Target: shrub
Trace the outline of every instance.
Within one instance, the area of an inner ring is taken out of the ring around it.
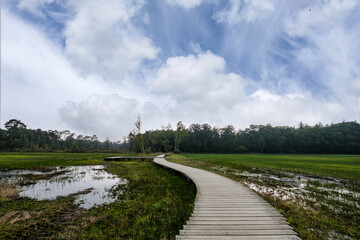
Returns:
[[[152,149],[149,147],[145,149],[145,153],[148,154],[152,153]]]

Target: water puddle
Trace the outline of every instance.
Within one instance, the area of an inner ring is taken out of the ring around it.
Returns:
[[[79,204],[80,207],[87,209],[99,205],[110,203],[116,201],[118,197],[110,190],[121,184],[127,184],[127,180],[119,178],[116,176],[105,171],[103,165],[99,165],[95,166],[78,166],[60,167],[43,172],[28,170],[15,170],[0,172],[0,182],[5,182],[10,183],[21,184],[19,196],[28,197],[39,200],[53,200],[61,196],[66,196],[73,195],[75,198],[75,203]],[[39,180],[33,181],[29,180],[28,184],[24,184],[28,178],[38,178]],[[41,179],[44,175],[47,179]]]

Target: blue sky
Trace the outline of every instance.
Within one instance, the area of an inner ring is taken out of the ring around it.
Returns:
[[[266,124],[295,126],[301,121],[311,124],[360,120],[360,2],[355,0],[289,1],[271,0],[192,0],[122,0],[99,1],[95,0],[3,0],[1,11],[1,69],[2,93],[1,124],[12,118],[22,119],[30,128],[55,129],[69,129],[80,134],[96,134],[102,138],[109,137],[113,140],[120,140],[129,133],[137,116],[142,115],[144,130],[159,128],[170,123],[174,126],[179,119],[188,125],[192,123],[207,123],[221,127],[230,124],[242,129],[252,124]]]

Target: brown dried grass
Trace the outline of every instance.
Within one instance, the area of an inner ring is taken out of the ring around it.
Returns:
[[[89,225],[94,223],[100,220],[100,218],[96,216],[89,216],[85,218],[77,225],[71,225],[67,226],[63,232],[62,232],[57,236],[52,236],[53,238],[68,239],[75,239],[79,237],[78,235],[81,230],[87,228]]]
[[[14,184],[0,183],[0,197],[5,198],[10,198],[18,196],[19,190]]]
[[[29,212],[25,211],[11,211],[4,214],[4,215],[0,217],[0,223],[8,222],[12,224],[18,221],[25,220],[31,218],[31,216]]]

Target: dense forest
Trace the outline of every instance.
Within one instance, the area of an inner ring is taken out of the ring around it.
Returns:
[[[129,133],[129,139],[130,149],[134,151],[140,151],[139,146],[143,145],[145,150],[149,152],[154,151],[168,152],[170,151],[196,153],[243,153],[247,152],[260,153],[302,153],[307,154],[311,153],[330,154],[360,154],[360,124],[353,122],[345,122],[323,126],[320,122],[314,126],[310,126],[301,122],[297,128],[293,127],[274,127],[270,125],[252,125],[248,128],[236,131],[232,125],[221,128],[213,127],[208,124],[192,124],[187,128],[179,121],[176,131],[172,129],[171,126],[165,127],[161,130],[148,131],[141,135],[141,140],[137,134]]]
[[[104,151],[110,151],[121,150],[122,145],[118,142],[112,142],[108,139],[102,143],[96,135],[90,136],[77,135],[69,130],[60,131],[54,130],[45,131],[40,129],[28,129],[24,123],[16,119],[12,119],[5,123],[5,129],[0,129],[0,150],[5,151],[56,151],[79,152]]]
[[[11,119],[5,125],[5,129],[0,129],[0,150],[5,151],[57,151],[80,152],[105,151],[132,151],[149,153],[154,152],[174,152],[207,153],[293,153],[347,154],[360,154],[360,125],[356,122],[345,122],[323,126],[321,123],[311,126],[301,123],[296,127],[274,127],[270,125],[253,125],[243,130],[237,130],[231,125],[221,128],[213,127],[208,124],[192,124],[187,128],[179,121],[175,130],[169,125],[159,130],[141,132],[141,121],[139,117],[134,129],[123,142],[113,142],[108,139],[102,143],[96,135],[90,136],[77,135],[67,130],[61,131],[46,131],[39,129],[27,129],[25,124],[19,120]]]

